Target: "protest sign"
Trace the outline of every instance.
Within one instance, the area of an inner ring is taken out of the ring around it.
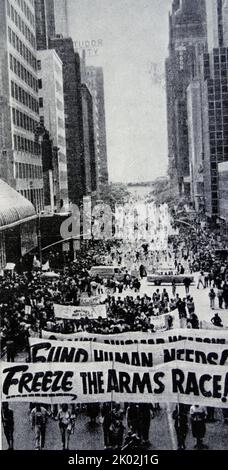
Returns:
[[[107,362],[112,361],[132,365],[146,367],[152,367],[159,364],[177,360],[213,365],[228,365],[228,346],[219,345],[219,344],[212,345],[205,343],[199,343],[186,340],[174,343],[166,343],[158,345],[144,345],[139,343],[130,345],[111,345],[102,343],[86,342],[74,343],[66,341],[47,340],[35,338],[30,338],[30,353],[32,362],[41,362],[45,363],[50,362]]]
[[[226,366],[218,366],[208,369],[208,365],[191,364],[178,361],[150,368],[145,368],[110,362],[104,363],[75,364],[69,363],[30,364],[26,363],[1,363],[1,397],[1,401],[55,403],[82,403],[115,401],[120,402],[146,402],[150,403],[159,402],[170,402],[202,405],[222,408],[227,406],[228,384],[228,371]]]
[[[106,309],[106,305],[103,304],[99,305],[92,305],[78,306],[66,305],[54,304],[54,310],[55,316],[56,318],[69,320],[76,319],[76,320],[85,317],[92,319],[96,319],[100,317],[102,318],[106,318],[107,314]]]
[[[169,327],[176,328],[180,328],[180,322],[178,310],[174,310],[174,311],[156,316],[151,316],[150,318],[150,322],[152,326],[153,324],[155,332],[156,331],[161,331],[169,329]]]
[[[221,328],[219,331],[215,330],[204,330],[184,329],[181,328],[177,329],[173,329],[162,332],[153,333],[149,332],[142,332],[140,331],[106,335],[83,332],[65,334],[43,330],[42,331],[42,338],[76,341],[86,341],[99,342],[109,344],[131,344],[135,343],[150,344],[160,344],[170,342],[174,342],[187,339],[190,341],[204,342],[210,344],[228,344],[228,331]]]
[[[89,297],[85,294],[81,294],[80,297],[80,306],[101,305],[106,299],[108,297],[104,294],[96,295],[92,295],[94,296]]]

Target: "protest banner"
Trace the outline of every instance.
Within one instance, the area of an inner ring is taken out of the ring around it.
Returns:
[[[82,332],[66,334],[42,330],[42,338],[75,341],[86,341],[99,342],[109,344],[131,344],[135,343],[150,344],[159,344],[179,341],[187,339],[190,341],[194,341],[212,344],[228,344],[228,331],[221,328],[219,331],[215,330],[185,329],[180,328],[178,329],[173,329],[162,332],[154,333],[148,332],[142,332],[140,331],[106,335]]]
[[[169,402],[192,404],[223,408],[227,408],[228,382],[228,371],[226,366],[211,367],[208,371],[208,365],[190,364],[185,362],[178,361],[150,368],[145,368],[110,362],[106,363],[90,363],[83,364],[61,363],[37,364],[29,363],[1,363],[1,398],[3,402],[10,401],[14,402],[73,403],[112,402],[141,402],[158,403]]]
[[[71,320],[74,319],[79,319],[83,317],[85,318],[86,317],[92,319],[96,319],[100,317],[102,318],[106,318],[107,314],[106,307],[107,306],[103,304],[97,305],[92,305],[78,306],[66,305],[54,304],[54,309],[55,317],[61,319]]]
[[[199,343],[186,340],[174,343],[166,343],[158,345],[144,345],[139,343],[130,345],[111,345],[102,343],[82,342],[76,344],[66,341],[47,340],[35,338],[30,338],[30,356],[32,362],[41,362],[45,363],[50,362],[107,362],[111,361],[143,367],[152,367],[159,364],[177,360],[212,365],[228,365],[228,346],[225,346],[217,344],[213,345],[205,343]]]
[[[180,322],[178,310],[174,310],[174,311],[156,316],[151,316],[150,319],[150,324],[154,326],[154,330],[157,331],[163,331],[169,329],[169,327],[176,328],[180,328]]]
[[[80,306],[101,305],[106,299],[108,297],[104,294],[94,295],[90,297],[89,297],[85,294],[81,294],[80,297]]]

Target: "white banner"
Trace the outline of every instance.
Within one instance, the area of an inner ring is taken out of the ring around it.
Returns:
[[[16,402],[70,403],[109,402],[113,401],[122,402],[138,402],[159,403],[168,402],[192,404],[196,403],[201,405],[222,408],[227,406],[228,384],[228,372],[227,367],[221,366],[212,367],[208,370],[208,365],[191,364],[178,361],[150,368],[144,368],[109,362],[105,363],[76,364],[62,363],[37,364],[19,363],[1,363],[1,400]]]
[[[151,316],[150,319],[150,325],[154,325],[155,332],[169,329],[170,327],[175,328],[181,328],[180,321],[178,310],[174,310],[174,311],[164,314],[156,316]]]
[[[83,317],[88,317],[89,319],[106,318],[107,316],[106,305],[103,304],[99,305],[74,306],[70,305],[66,305],[54,304],[54,310],[55,316],[56,318],[70,320],[75,319],[79,319]]]
[[[89,297],[85,295],[81,295],[80,298],[80,305],[84,306],[99,305],[103,303],[107,298],[107,295],[105,294],[99,294],[101,295],[97,295]]]
[[[201,342],[211,344],[228,344],[228,330],[223,330],[222,327],[219,331],[192,329],[174,329],[159,333],[133,332],[106,335],[83,332],[64,334],[42,330],[42,338],[77,341],[88,341],[105,343],[110,344],[130,344],[134,343],[151,344],[159,344],[178,341],[188,339],[186,340]]]
[[[30,338],[30,357],[32,362],[40,362],[44,363],[55,362],[107,362],[111,361],[118,362],[129,365],[144,367],[152,367],[156,365],[172,361],[181,360],[187,362],[212,365],[228,365],[228,346],[216,344],[212,345],[210,344],[193,342],[186,340],[173,343],[166,343],[158,345],[139,344],[125,345],[111,345],[102,343],[86,342],[74,343],[67,341],[46,340],[35,338]]]

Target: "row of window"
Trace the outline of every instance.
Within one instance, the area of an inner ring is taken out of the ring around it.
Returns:
[[[43,177],[42,167],[41,166],[33,165],[34,164],[20,163],[16,162],[15,166],[16,168],[16,178],[23,179],[42,179]]]
[[[15,32],[9,27],[8,28],[8,36],[10,44],[14,47],[27,63],[36,71],[36,59],[32,52],[31,52],[19,38]]]
[[[11,81],[11,96],[19,102],[21,103],[37,114],[39,114],[39,106],[38,101],[34,98],[21,87],[18,85],[13,81]]]
[[[16,126],[31,132],[35,134],[35,130],[38,124],[39,123],[26,114],[18,110],[19,109],[12,108],[13,120],[13,124]]]
[[[208,94],[213,94],[214,92],[217,93],[226,93],[228,92],[228,88],[227,84],[222,84],[224,85],[217,85],[213,87],[212,86],[208,86]]]
[[[14,137],[14,150],[31,153],[31,154],[36,155],[40,155],[41,153],[41,151],[40,144],[31,140],[15,134]]]
[[[38,83],[36,79],[20,62],[14,57],[10,53],[10,69],[23,81],[31,88],[36,92],[38,92]]]
[[[37,212],[39,212],[44,209],[44,198],[43,189],[37,188],[39,189],[34,189],[20,190],[19,193],[27,199],[32,202]]]
[[[13,7],[11,4],[11,7],[8,0],[7,2],[7,11],[8,15],[15,24],[19,29],[27,40],[28,41],[29,41],[31,45],[34,49],[36,48],[36,44],[35,37],[34,35],[26,24],[21,17]]]
[[[26,1],[24,0],[16,0],[18,5],[21,9],[24,14],[30,23],[33,27],[34,29],[35,25],[35,19],[33,14],[30,9],[27,5]],[[32,6],[34,7],[34,2],[33,0],[29,0]]]
[[[209,104],[209,109],[214,110],[214,108],[219,109],[223,108],[224,109],[228,109],[228,100],[223,101],[223,103],[220,99],[219,101],[211,101],[207,104]]]
[[[216,121],[217,121],[221,122],[222,116],[223,118],[223,122],[224,124],[228,124],[228,113],[227,115],[223,115],[223,117],[221,113],[220,116],[218,113],[216,116]],[[213,124],[214,121],[215,123],[215,117],[210,116],[210,118],[209,118]]]

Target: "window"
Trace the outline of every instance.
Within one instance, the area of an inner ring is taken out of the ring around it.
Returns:
[[[41,60],[37,60],[37,69],[40,70],[41,70]]]
[[[41,96],[39,99],[39,107],[42,108],[43,108],[43,99]]]
[[[12,111],[13,115],[13,123],[15,126],[16,122],[16,111],[13,107]]]
[[[42,79],[38,79],[38,88],[41,89],[42,89]]]
[[[14,99],[14,83],[15,82],[11,81],[11,95]]]

